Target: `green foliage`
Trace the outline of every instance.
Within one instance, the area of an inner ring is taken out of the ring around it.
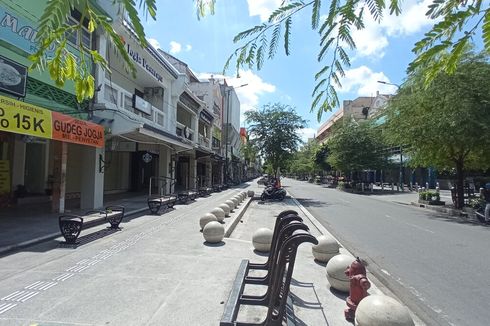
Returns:
[[[354,121],[349,121],[337,125],[327,143],[328,145],[329,155],[326,161],[335,169],[343,172],[360,171],[367,169],[378,169],[387,165],[387,153],[383,149],[386,147],[380,135],[380,130],[376,128],[371,124],[367,122],[359,124]]]
[[[313,89],[311,111],[316,110],[319,121],[323,113],[339,106],[339,102],[336,89],[342,87],[341,79],[345,74],[345,69],[351,66],[348,50],[355,50],[356,45],[352,37],[352,31],[364,29],[364,9],[368,10],[373,20],[382,21],[384,9],[388,6],[390,15],[399,15],[401,11],[401,0],[330,0],[326,16],[321,14],[322,0],[313,0],[308,2],[295,2],[283,1],[281,6],[270,15],[268,22],[254,27],[236,35],[234,42],[244,42],[227,59],[224,70],[228,69],[231,61],[235,59],[236,72],[243,67],[262,69],[266,53],[269,59],[274,58],[280,39],[280,26],[285,25],[284,47],[286,56],[290,54],[290,35],[292,19],[298,12],[311,7],[311,28],[319,31],[320,40],[317,58],[319,62],[328,61],[315,76],[316,85]],[[480,0],[433,0],[426,14],[430,19],[439,20],[430,31],[425,34],[424,38],[415,44],[413,51],[418,57],[408,66],[410,74],[422,68],[423,73],[424,87],[428,87],[439,72],[454,73],[467,45],[472,43],[481,29],[483,41],[486,51],[490,53],[490,9],[487,2]],[[248,57],[242,55],[242,50],[249,51]],[[250,51],[251,46],[255,51]]]
[[[321,166],[317,163],[316,156],[321,147],[315,141],[311,141],[306,144],[297,152],[293,156],[290,161],[289,171],[292,173],[302,175],[312,175],[321,172],[322,170]]]
[[[89,0],[50,0],[47,4],[39,22],[39,31],[36,37],[39,46],[37,51],[28,58],[33,62],[30,69],[49,70],[50,76],[55,82],[58,87],[63,87],[66,81],[74,82],[77,101],[81,102],[94,96],[95,88],[91,62],[98,65],[103,69],[110,72],[106,59],[98,52],[84,46],[80,36],[85,26],[91,34],[98,28],[101,32],[106,34],[109,40],[115,47],[124,60],[128,69],[134,74],[135,68],[125,49],[122,40],[110,23],[111,18],[96,13],[92,8]],[[114,0],[115,4],[122,6],[128,15],[131,25],[141,45],[146,47],[146,40],[143,27],[136,9],[136,4],[134,0]],[[156,0],[141,0],[139,6],[154,19],[156,18]],[[70,25],[68,20],[74,8],[81,12],[81,18],[78,24]],[[75,54],[68,45],[67,38],[73,34],[78,35]],[[55,48],[54,57],[49,57],[45,54],[51,46]]]
[[[306,122],[296,113],[294,109],[287,105],[276,103],[264,105],[260,110],[247,111],[245,114],[246,122],[249,126],[248,130],[250,138],[267,164],[271,167],[275,175],[279,168],[284,169],[288,167],[290,160],[301,142],[301,139],[297,131],[305,127]]]
[[[436,76],[433,83],[426,89],[422,87],[424,80],[423,71],[413,75],[390,103],[387,109],[387,120],[385,126],[385,136],[391,144],[403,144],[410,157],[409,163],[413,166],[432,166],[442,170],[449,170],[463,163],[466,168],[477,169],[487,169],[490,165],[490,138],[483,135],[490,134],[490,78],[490,65],[485,57],[470,55],[466,54],[464,60],[458,65],[458,69],[452,75],[442,72]]]
[[[419,194],[419,198],[420,200],[431,201],[440,201],[440,195],[438,192],[434,191],[427,190],[425,191],[420,191]]]

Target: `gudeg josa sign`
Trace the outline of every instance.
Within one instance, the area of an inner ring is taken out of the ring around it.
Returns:
[[[85,145],[100,148],[104,147],[104,127],[87,121],[74,118],[70,116],[48,110],[37,106],[0,95],[0,130],[38,137]]]

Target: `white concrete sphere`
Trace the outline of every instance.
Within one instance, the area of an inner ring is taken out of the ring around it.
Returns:
[[[236,198],[238,200],[238,204],[240,204],[243,200],[239,194],[233,197]]]
[[[225,215],[225,217],[229,217],[230,215],[230,208],[227,204],[223,203],[218,206],[220,208],[224,211]]]
[[[407,308],[396,300],[395,299],[385,295],[369,295],[360,301],[356,310],[355,317],[355,326],[414,326],[414,322]]]
[[[231,200],[226,200],[225,203],[226,204],[229,206],[230,210],[230,212],[234,212],[232,211],[234,210],[236,206],[235,207],[235,202]]]
[[[317,261],[324,262],[328,262],[331,258],[339,253],[339,245],[333,237],[325,235],[322,235],[318,237],[317,236],[318,244],[312,246],[312,252],[314,257]]]
[[[273,231],[267,228],[259,228],[253,233],[252,242],[254,249],[261,252],[269,252],[270,250],[273,235]]]
[[[201,217],[199,221],[201,229],[204,229],[205,225],[210,222],[215,221],[217,221],[217,219],[215,215],[210,213],[206,213]]]
[[[350,283],[349,279],[345,274],[345,270],[351,265],[355,258],[349,255],[342,254],[338,254],[331,258],[328,262],[326,266],[326,276],[328,281],[333,288],[337,290],[345,292],[349,292],[350,288]]]
[[[210,213],[216,216],[218,222],[223,222],[225,217],[225,212],[222,208],[218,207],[216,207],[210,211]]]
[[[235,208],[239,205],[239,202],[237,198],[233,197],[230,199],[230,200],[234,202]]]
[[[247,194],[244,190],[242,193],[241,191],[242,200],[245,200],[247,196]]]
[[[248,197],[254,197],[254,191],[252,190],[248,190],[247,193]]]
[[[204,240],[210,243],[217,243],[222,241],[224,237],[225,230],[223,225],[216,221],[212,221],[205,225],[203,232]]]

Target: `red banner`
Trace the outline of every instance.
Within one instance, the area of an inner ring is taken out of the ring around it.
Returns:
[[[102,126],[86,121],[77,119],[67,115],[61,114],[57,112],[52,112],[52,139],[62,141],[97,147],[100,148],[104,146],[104,129]]]

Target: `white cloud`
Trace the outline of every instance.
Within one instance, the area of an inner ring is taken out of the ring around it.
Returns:
[[[149,44],[150,43],[155,49],[157,49],[161,48],[160,44],[157,39],[152,38],[148,38],[147,40]]]
[[[276,86],[263,81],[261,77],[250,70],[240,70],[240,78],[239,78],[217,74],[205,73],[198,74],[198,78],[203,79],[209,79],[212,75],[214,79],[221,80],[226,79],[227,85],[235,87],[237,95],[240,101],[241,109],[240,120],[242,125],[244,118],[244,112],[257,109],[260,96],[266,93],[274,93],[276,90]]]
[[[360,66],[360,67],[348,70],[346,70],[346,76],[341,81],[342,87],[339,92],[357,92],[357,96],[375,96],[377,91],[386,94],[391,94],[398,90],[396,86],[381,84],[377,81],[382,81],[389,82],[388,77],[382,72],[373,72],[368,66]]]
[[[298,132],[299,133],[301,138],[305,143],[307,142],[309,138],[314,138],[314,137],[316,133],[317,129],[311,128],[302,128],[304,129],[299,129]]]
[[[353,30],[352,36],[357,46],[356,54],[360,56],[366,56],[373,57],[377,59],[382,58],[385,54],[384,50],[389,44],[389,37],[397,37],[411,35],[419,32],[426,27],[435,22],[424,15],[428,9],[428,5],[434,0],[405,0],[402,4],[402,14],[398,16],[389,14],[389,8],[385,9],[383,17],[380,23],[373,20],[369,14],[365,13],[365,28],[361,30]]]
[[[259,16],[262,22],[267,21],[271,13],[276,9],[280,7],[282,0],[247,0],[249,12],[249,16]]]
[[[185,48],[185,51],[188,52],[192,49],[192,46],[189,44],[187,44]]]
[[[180,43],[173,41],[171,41],[170,44],[170,53],[173,54],[178,54],[182,49],[182,45]]]

